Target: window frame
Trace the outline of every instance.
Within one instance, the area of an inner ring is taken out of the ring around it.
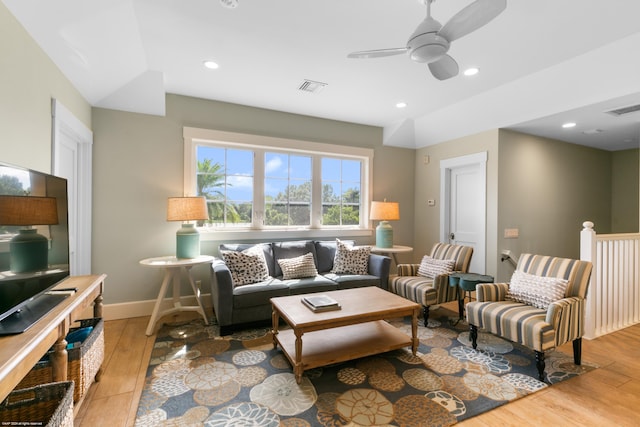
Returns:
[[[254,201],[262,199],[262,204],[258,208],[254,202],[252,227],[236,229],[200,227],[201,240],[225,240],[260,239],[277,240],[282,238],[285,231],[287,238],[326,238],[338,236],[353,237],[373,235],[369,217],[369,209],[371,201],[373,176],[372,166],[374,153],[374,149],[258,135],[189,127],[183,127],[184,149],[184,196],[193,196],[196,192],[196,145],[210,143],[228,148],[249,149],[259,152],[277,152],[312,155],[312,219],[310,227],[292,226],[275,227],[263,225],[264,205],[264,157],[254,159]],[[323,157],[343,159],[356,159],[362,161],[361,180],[361,217],[359,226],[322,226],[322,180],[320,176],[320,164]]]

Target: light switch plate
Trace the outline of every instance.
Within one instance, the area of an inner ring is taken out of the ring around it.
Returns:
[[[518,238],[519,236],[519,229],[517,228],[506,228],[504,231],[504,238]]]

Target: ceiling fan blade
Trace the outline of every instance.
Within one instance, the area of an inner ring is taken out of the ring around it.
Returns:
[[[434,77],[441,81],[448,79],[457,75],[459,71],[459,67],[456,61],[449,55],[445,55],[437,61],[427,64],[430,70]]]
[[[451,42],[468,34],[476,30],[485,25],[496,17],[506,9],[506,0],[476,0],[453,16],[442,28],[438,34],[442,36]]]
[[[408,50],[408,48],[404,47],[402,48],[395,48],[383,49],[364,51],[353,52],[347,55],[348,58],[374,58],[390,56],[402,54],[406,53]]]

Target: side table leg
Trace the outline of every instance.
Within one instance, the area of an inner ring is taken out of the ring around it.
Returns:
[[[191,273],[191,267],[185,267],[189,282],[194,293],[196,299],[197,305],[197,311],[203,318],[206,326],[209,321],[204,311],[204,308],[201,301],[200,296],[200,289],[196,285]]]
[[[167,268],[165,272],[164,278],[150,319],[146,331],[146,336],[152,336],[155,325],[158,319],[158,314],[159,314],[163,299],[166,294],[167,288],[173,276],[173,269]]]

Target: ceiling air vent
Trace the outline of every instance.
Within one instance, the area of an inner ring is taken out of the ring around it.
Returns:
[[[327,83],[318,82],[318,81],[309,80],[304,80],[297,89],[304,92],[316,93],[320,92],[326,85],[327,87]]]
[[[606,113],[616,116],[622,116],[627,114],[639,112],[640,110],[640,104],[636,105],[634,105],[620,108],[608,111]]]

